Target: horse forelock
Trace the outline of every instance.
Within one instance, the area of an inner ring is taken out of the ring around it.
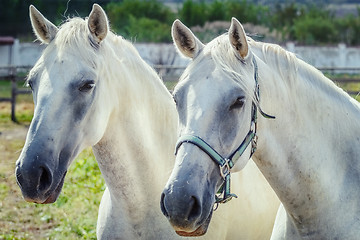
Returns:
[[[248,57],[249,60],[245,62],[239,59],[235,53],[233,48],[230,43],[228,36],[228,34],[223,34],[210,42],[205,46],[198,58],[194,59],[194,64],[190,64],[184,73],[181,79],[185,78],[191,71],[195,71],[192,66],[200,66],[206,67],[206,65],[197,63],[204,61],[206,57],[207,58],[211,58],[215,64],[215,68],[222,72],[221,74],[238,83],[246,94],[255,101],[254,90],[255,85],[254,72],[254,67],[251,60],[252,56],[250,53]]]
[[[94,65],[97,58],[97,49],[92,42],[90,38],[90,35],[87,24],[87,20],[78,17],[74,17],[66,21],[60,26],[58,31],[54,40],[54,44],[53,44],[56,48],[59,54],[71,52],[76,53],[77,56],[81,56],[83,60]]]

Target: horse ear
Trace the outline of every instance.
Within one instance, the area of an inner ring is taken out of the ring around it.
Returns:
[[[32,26],[34,32],[38,39],[42,42],[48,44],[54,39],[58,29],[55,25],[48,20],[32,5],[30,5],[29,9],[29,13]]]
[[[231,24],[228,35],[229,35],[229,39],[232,46],[236,52],[241,58],[241,59],[245,59],[248,55],[249,50],[248,48],[248,44],[246,39],[246,35],[242,25],[241,24],[236,18],[232,18]]]
[[[176,47],[180,52],[182,54],[187,57],[191,58],[195,58],[204,46],[196,37],[191,31],[191,30],[184,25],[179,19],[175,20],[172,26],[172,38],[174,43]]]
[[[106,15],[104,11],[98,4],[94,4],[91,12],[88,18],[88,27],[93,38],[98,44],[105,39],[106,36],[109,30],[108,20]]]

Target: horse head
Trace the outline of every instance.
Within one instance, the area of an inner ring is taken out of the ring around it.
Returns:
[[[224,182],[218,162],[214,160],[215,156],[211,152],[227,161],[228,156],[235,151],[247,136],[253,127],[254,109],[257,104],[254,93],[257,85],[255,79],[257,68],[242,26],[234,17],[228,33],[218,37],[206,45],[202,44],[190,30],[177,19],[172,26],[172,35],[175,45],[180,53],[192,60],[182,76],[173,93],[179,117],[179,130],[180,138],[184,136],[191,136],[191,139],[187,138],[178,141],[176,153],[176,164],[161,197],[161,209],[179,235],[190,236],[205,234],[212,215],[217,192],[220,187]],[[237,161],[236,166],[237,170],[243,168],[251,157],[252,148],[245,146],[243,152],[232,161]]]
[[[106,43],[105,39],[109,31],[108,21],[105,13],[99,5],[94,4],[89,17],[85,20],[78,18],[71,19],[58,28],[44,17],[34,6],[30,6],[30,17],[32,26],[36,36],[42,43],[47,45],[42,55],[29,74],[27,82],[32,89],[35,106],[34,116],[29,129],[24,147],[16,163],[16,178],[25,200],[38,203],[52,203],[59,197],[68,167],[74,158],[86,147],[96,144],[104,134],[107,122],[111,113],[111,100],[106,95],[106,82],[101,80],[101,54]]]

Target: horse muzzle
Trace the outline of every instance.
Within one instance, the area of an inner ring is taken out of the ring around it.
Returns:
[[[207,231],[209,224],[210,223],[213,211],[212,210],[209,216],[203,224],[198,227],[195,231],[189,232],[179,229],[174,231],[180,236],[187,237],[197,237],[205,235]],[[176,229],[175,226],[174,229]]]
[[[61,176],[59,177],[54,177],[54,173],[47,168],[43,167],[27,169],[18,165],[15,171],[17,183],[21,190],[23,196],[26,201],[31,202],[37,203],[44,204],[52,203],[56,201],[61,192],[67,170],[61,174],[55,174],[55,176]]]
[[[196,236],[200,236],[204,235],[207,231],[212,216],[213,208],[214,201],[211,201],[212,198],[207,199],[204,201],[201,197],[196,194],[192,195],[188,192],[184,191],[169,191],[169,189],[165,189],[162,195],[160,204],[162,212],[167,218],[177,234],[181,236],[187,236],[185,237]]]

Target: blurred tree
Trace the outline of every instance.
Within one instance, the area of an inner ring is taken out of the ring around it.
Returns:
[[[338,40],[348,45],[360,45],[360,8],[357,9],[358,13],[356,17],[353,14],[345,16],[345,17],[337,19],[335,21],[336,26],[339,32],[338,36],[339,38]]]
[[[109,18],[113,30],[126,38],[130,38],[134,36],[132,34],[136,33],[138,40],[143,39],[144,34],[140,32],[140,26],[146,27],[143,30],[149,34],[149,29],[153,29],[153,30],[158,32],[157,26],[164,30],[165,29],[164,24],[167,24],[167,31],[161,35],[168,34],[170,37],[170,27],[172,22],[175,18],[175,14],[167,7],[158,1],[156,0],[125,0],[121,2],[112,2],[107,4],[105,8]],[[150,22],[154,24],[154,26],[150,26]],[[147,36],[155,36],[151,34]],[[138,21],[139,26],[136,25]],[[165,39],[162,36],[161,39]],[[152,39],[147,39],[150,41]]]
[[[285,4],[277,4],[271,14],[269,14],[267,26],[271,28],[272,29],[276,29],[280,32],[281,32],[283,40],[284,39],[293,40],[295,39],[295,35],[293,27],[295,20],[299,18],[300,16],[304,15],[305,11],[304,7],[301,6],[292,2],[291,3]]]
[[[0,0],[0,21],[4,24],[0,24],[0,35],[8,35],[20,38],[28,35],[31,40],[33,38],[29,15],[29,6],[32,4],[48,19],[56,25],[58,25],[69,16],[78,16],[85,17],[90,13],[93,3],[96,2],[103,6],[112,0],[79,0],[75,1],[53,0]]]
[[[49,20],[58,25],[69,17],[77,16],[86,17],[91,10],[93,3],[97,2],[104,8],[109,18],[112,30],[126,38],[141,41],[170,42],[170,27],[175,18],[180,18],[188,27],[202,26],[198,29],[204,28],[206,23],[211,26],[209,22],[220,21],[230,22],[231,17],[236,17],[242,24],[251,23],[255,25],[262,25],[281,33],[283,41],[290,40],[305,44],[321,44],[334,43],[340,41],[350,45],[360,44],[360,9],[357,14],[336,18],[333,13],[327,10],[326,5],[330,2],[324,0],[315,2],[310,0],[292,1],[278,0],[276,5],[261,5],[263,1],[237,0],[185,0],[176,14],[159,0],[34,0],[0,0],[0,35],[8,35],[29,40],[34,39],[31,28],[28,11],[29,5],[33,3]]]
[[[227,11],[225,3],[217,0],[214,1],[208,5],[208,12],[206,17],[206,21],[209,22],[220,20],[229,20],[227,19],[226,18],[226,11]],[[205,12],[206,14],[206,11]]]
[[[338,32],[334,20],[335,18],[332,13],[324,8],[317,7],[313,5],[307,8],[308,9],[295,19],[292,28],[294,36],[290,35],[290,38],[296,40],[302,44],[315,44],[319,43],[322,44],[329,43],[333,43],[337,42],[338,36]]]
[[[293,2],[292,3],[283,5],[279,4],[276,4],[275,8],[271,17],[271,23],[272,27],[279,28],[283,26],[291,26],[298,17],[303,14],[303,9]]]
[[[267,6],[259,5],[246,0],[237,1],[235,0],[229,0],[225,2],[226,8],[226,16],[225,20],[230,21],[231,17],[235,17],[242,23],[252,23],[256,25],[258,25],[262,24],[266,25],[268,17],[269,9]]]
[[[136,18],[130,14],[129,19],[129,24],[125,28],[126,31],[131,39],[136,42],[171,42],[171,25],[163,23],[158,20],[144,17]]]
[[[198,25],[203,26],[204,24],[207,20],[208,8],[204,1],[196,2],[195,2],[191,0],[185,0],[182,7],[179,11],[178,13],[179,17],[184,24],[188,26],[194,26]]]
[[[15,0],[2,0],[0,3],[0,22],[3,24],[0,24],[0,35],[8,35],[18,37],[18,34],[31,31],[28,11],[29,1]]]
[[[333,43],[336,42],[337,36],[337,30],[334,23],[325,18],[321,17],[312,17],[308,15],[302,18],[295,20],[293,28],[294,30],[294,36],[297,42],[301,44],[308,44],[312,45],[317,44]]]

